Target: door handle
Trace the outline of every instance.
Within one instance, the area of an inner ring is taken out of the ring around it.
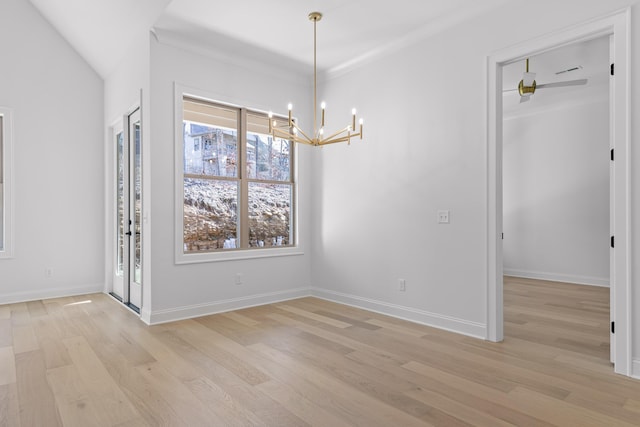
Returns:
[[[127,236],[131,236],[133,234],[131,233],[133,232],[129,231],[125,233]]]

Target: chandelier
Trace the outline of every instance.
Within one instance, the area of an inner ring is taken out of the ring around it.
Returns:
[[[314,28],[314,55],[313,110],[314,121],[313,132],[310,136],[301,129],[293,118],[293,107],[291,103],[288,104],[288,123],[286,127],[278,127],[278,123],[273,118],[273,114],[269,111],[269,133],[275,138],[289,139],[295,142],[315,146],[321,146],[341,142],[346,142],[350,143],[351,139],[355,137],[362,139],[363,133],[363,119],[359,118],[359,131],[356,133],[356,108],[352,109],[351,124],[340,130],[325,137],[325,111],[326,105],[324,101],[320,105],[321,110],[320,119],[320,127],[317,126],[317,89],[316,32],[316,28],[317,22],[321,20],[322,16],[321,12],[313,12],[308,15],[309,20],[313,22]]]

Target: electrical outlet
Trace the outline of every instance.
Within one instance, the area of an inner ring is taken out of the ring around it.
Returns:
[[[243,283],[242,279],[242,275],[241,273],[237,273],[235,277],[235,284],[237,285],[241,285]]]
[[[437,215],[437,222],[440,224],[449,224],[450,220],[449,218],[450,212],[449,210],[438,210]]]
[[[53,275],[53,270],[50,268],[45,268],[44,272],[45,278],[51,278]]]
[[[406,283],[405,279],[398,279],[398,290],[401,291],[406,291]]]

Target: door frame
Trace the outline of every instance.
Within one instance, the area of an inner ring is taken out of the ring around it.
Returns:
[[[119,230],[118,217],[116,212],[118,204],[117,199],[118,188],[114,184],[118,176],[118,151],[116,143],[116,136],[119,132],[123,132],[123,150],[125,177],[125,185],[124,220],[130,219],[134,216],[135,202],[131,204],[133,181],[135,177],[135,163],[132,158],[131,121],[132,116],[138,114],[138,120],[142,122],[142,110],[140,105],[134,105],[124,113],[118,121],[111,126],[109,147],[111,162],[110,166],[112,173],[107,179],[111,180],[109,186],[114,190],[109,191],[109,195],[112,219],[112,224],[109,228],[111,231],[107,236],[111,262],[110,263],[111,287],[106,292],[140,316],[142,301],[141,294],[139,305],[132,305],[130,294],[134,265],[133,256],[135,243],[133,235],[129,235],[125,240],[123,259],[124,264],[129,267],[123,269],[123,277],[119,279],[123,281],[122,295],[116,295],[115,290],[115,283],[119,280],[117,276],[118,260],[118,245],[117,241]],[[134,223],[128,227],[125,223],[125,230],[135,234]],[[140,148],[142,156],[142,128],[140,134]],[[140,221],[140,228],[142,231],[142,211]]]
[[[502,341],[504,337],[503,298],[503,250],[501,237],[503,226],[502,199],[502,151],[503,145],[502,66],[561,46],[604,36],[613,36],[615,75],[611,81],[614,102],[610,105],[612,145],[615,150],[614,170],[612,175],[614,192],[612,209],[614,216],[611,220],[615,237],[615,247],[612,251],[610,270],[611,305],[612,319],[615,323],[615,333],[612,337],[614,372],[631,377],[632,372],[631,271],[630,193],[631,185],[629,161],[630,135],[630,8],[626,8],[602,17],[498,51],[488,57],[487,83],[488,93],[487,128],[487,181],[488,185],[487,202],[487,286],[486,339],[495,342]]]

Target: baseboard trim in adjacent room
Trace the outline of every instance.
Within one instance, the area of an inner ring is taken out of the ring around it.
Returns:
[[[486,339],[486,324],[478,323],[404,306],[342,293],[319,288],[311,288],[311,295],[323,299],[338,303],[343,304],[389,316],[428,326],[481,339]]]
[[[0,304],[8,304],[25,302],[81,295],[87,294],[100,293],[104,293],[104,283],[99,283],[75,287],[51,288],[44,290],[33,291],[13,293],[4,294],[0,294]]]
[[[310,288],[304,287],[281,291],[254,295],[193,305],[162,310],[153,310],[149,312],[143,308],[141,318],[146,324],[153,325],[198,317],[274,303],[310,296]]]
[[[609,278],[603,278],[586,276],[572,275],[557,273],[537,272],[504,268],[503,273],[504,275],[522,278],[545,280],[552,281],[586,285],[604,287],[609,287]]]
[[[635,378],[640,380],[640,359],[634,359],[632,362],[632,368],[631,377]]]

